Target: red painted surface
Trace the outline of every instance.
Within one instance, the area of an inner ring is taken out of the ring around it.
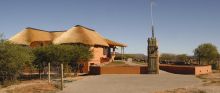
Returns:
[[[147,66],[90,66],[90,70],[89,73],[92,74],[98,75],[101,74],[147,74]],[[194,75],[207,74],[212,72],[211,67],[212,66],[185,66],[169,65],[160,65],[160,70],[163,70],[171,73],[180,74],[189,74]]]
[[[160,69],[165,71],[177,74],[192,74],[196,75],[207,74],[212,73],[212,70],[210,65],[204,66],[183,66],[179,65],[181,66],[177,65],[160,65]]]

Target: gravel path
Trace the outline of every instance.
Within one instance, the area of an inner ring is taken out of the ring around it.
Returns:
[[[192,75],[181,75],[173,74],[162,71],[161,70],[159,75],[145,74],[147,75],[126,75],[128,74],[122,75],[103,75],[91,76],[87,76],[83,79],[72,83],[66,84],[66,86],[63,91],[58,92],[60,93],[152,93],[156,91],[171,89],[181,88],[186,87],[184,88],[196,86],[200,84],[201,84],[201,80]]]

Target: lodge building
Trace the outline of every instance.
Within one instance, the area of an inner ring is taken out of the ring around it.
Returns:
[[[43,46],[51,44],[82,44],[90,46],[90,50],[91,50],[93,54],[93,58],[88,62],[85,62],[84,65],[84,69],[83,67],[84,72],[88,72],[89,70],[89,66],[92,65],[101,65],[107,62],[111,62],[114,61],[116,47],[121,47],[122,51],[124,51],[124,47],[128,46],[127,45],[120,43],[117,42],[103,37],[98,33],[94,30],[80,25],[77,25],[65,31],[49,31],[33,28],[30,27],[26,28],[9,39],[9,41],[15,44],[23,45],[32,47],[32,48],[36,47]]]

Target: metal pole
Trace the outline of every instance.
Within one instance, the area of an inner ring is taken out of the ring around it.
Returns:
[[[152,36],[154,39],[154,26],[153,13],[153,0],[150,1],[151,9],[150,7],[151,11],[151,19],[152,31]]]
[[[63,64],[61,64],[61,90],[63,90]]]

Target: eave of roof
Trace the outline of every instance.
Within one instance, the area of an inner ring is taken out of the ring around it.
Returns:
[[[114,46],[127,47],[127,45],[125,44],[114,41],[113,41],[109,39],[105,39],[105,40],[109,45],[110,46]]]

